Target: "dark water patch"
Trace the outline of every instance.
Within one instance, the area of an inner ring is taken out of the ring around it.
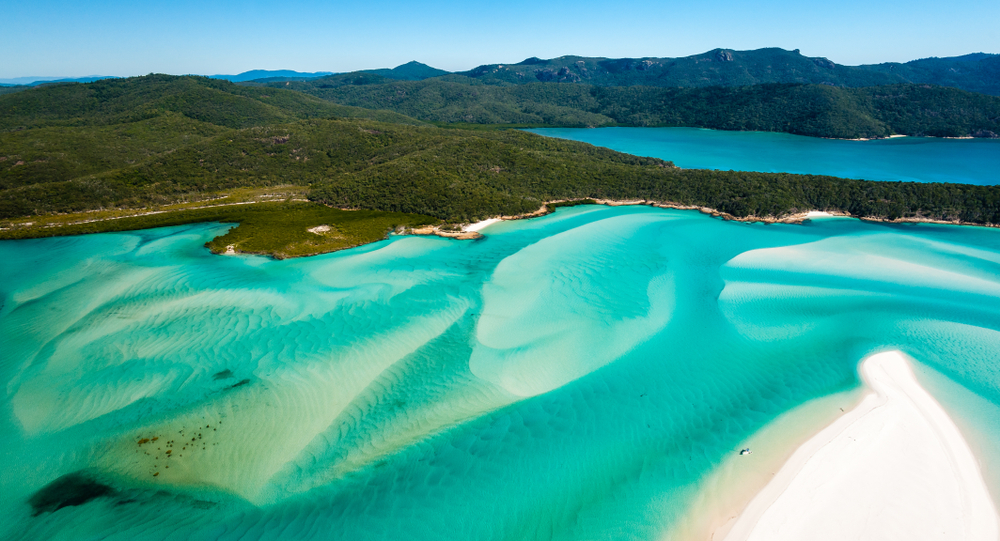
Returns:
[[[229,390],[237,388],[245,385],[250,383],[251,379],[243,379],[238,382],[226,388],[226,390]]]
[[[79,472],[75,472],[58,478],[35,493],[28,502],[32,507],[34,517],[46,512],[52,512],[65,507],[81,505],[96,498],[113,495],[115,491],[111,487],[96,480],[86,474]]]

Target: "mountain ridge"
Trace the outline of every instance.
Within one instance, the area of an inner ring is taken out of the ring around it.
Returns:
[[[514,64],[486,64],[455,74],[479,80],[488,84],[523,84],[531,82],[553,82],[584,83],[596,86],[647,86],[670,87],[743,86],[770,83],[826,84],[835,86],[860,87],[903,83],[926,84],[949,86],[980,93],[1000,95],[1000,54],[973,53],[956,57],[919,59],[904,63],[886,63],[852,66],[838,64],[824,57],[803,56],[798,49],[765,48],[746,51],[717,48],[704,53],[682,57],[603,58],[568,55],[546,60],[533,57]]]
[[[931,57],[902,62],[887,62],[854,66],[838,64],[825,57],[809,57],[801,54],[799,49],[789,50],[773,47],[750,50],[721,48],[683,57],[630,57],[618,58],[566,55],[549,59],[530,57],[519,62],[483,64],[469,70],[450,72],[414,60],[392,68],[375,68],[336,73],[328,71],[302,72],[291,70],[252,70],[233,75],[217,74],[206,77],[242,83],[313,79],[342,75],[369,74],[396,80],[423,80],[436,77],[465,77],[491,84],[523,84],[529,82],[584,82],[597,86],[744,86],[767,83],[831,84],[835,86],[872,86],[900,83],[923,83],[954,87],[975,92],[1000,95],[1000,54],[980,52],[951,57]],[[0,80],[0,86],[30,86],[49,83],[86,82],[115,77],[95,75],[77,78],[49,77],[22,77]]]
[[[505,86],[544,82],[573,83],[597,86],[638,86],[690,88],[718,86],[733,87],[766,84],[819,84],[851,88],[881,86],[895,84],[926,84],[950,87],[977,93],[1000,96],[1000,54],[978,52],[954,57],[932,57],[901,63],[891,62],[853,66],[838,64],[824,57],[803,56],[798,49],[765,48],[746,51],[718,48],[703,53],[682,57],[657,57],[615,58],[566,55],[550,59],[531,57],[513,64],[484,64],[467,71],[448,72],[414,61],[392,68],[359,70],[308,79],[323,84],[339,85],[348,80],[353,84],[371,84],[375,82],[441,80],[455,82]],[[257,79],[242,84],[265,84],[273,81]]]

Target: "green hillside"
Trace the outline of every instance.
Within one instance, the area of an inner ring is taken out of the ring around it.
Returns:
[[[636,85],[670,87],[744,86],[769,83],[829,84],[843,86],[868,86],[906,82],[904,78],[891,74],[838,65],[824,58],[812,58],[801,55],[798,50],[788,51],[777,47],[747,51],[718,49],[695,55],[677,58],[660,58],[654,57],[617,59],[571,56],[565,56],[546,60],[531,58],[515,64],[493,64],[480,66],[461,75],[491,83],[523,84],[534,82],[558,82],[581,83],[599,86],[631,86]]]
[[[543,82],[576,83],[597,86],[637,86],[674,87],[749,86],[763,84],[819,84],[844,87],[866,87],[910,83],[952,87],[983,94],[1000,95],[1000,55],[979,53],[957,57],[920,59],[909,62],[851,66],[838,64],[826,58],[804,56],[798,50],[790,51],[778,48],[765,48],[749,51],[718,49],[685,57],[604,58],[600,57],[564,56],[551,59],[530,58],[511,64],[486,64],[465,72],[449,73],[413,61],[393,69],[371,70],[333,76],[334,81],[354,78],[360,74],[375,75],[397,80],[422,80],[434,77],[451,82],[473,82],[503,86]]]
[[[916,60],[904,63],[887,63],[859,66],[860,69],[887,74],[897,77],[909,82],[954,87],[974,92],[1000,96],[1000,54],[975,53],[958,57],[944,58],[931,58]]]
[[[842,88],[825,85],[771,84],[740,87],[668,88],[641,86],[607,87],[578,84],[540,83],[500,86],[458,80],[390,81],[374,75],[347,75],[290,84],[291,88],[340,104],[393,111],[430,122],[447,123],[540,125],[577,127],[618,125],[635,126],[682,126],[734,130],[778,131],[820,137],[851,138],[885,137],[894,134],[941,136],[989,136],[1000,132],[1000,98],[949,88],[904,84],[862,88]]]
[[[120,124],[144,120],[170,113],[178,113],[189,119],[225,127],[238,128],[316,117],[349,117],[370,118],[393,122],[414,121],[390,113],[361,110],[340,106],[309,96],[279,88],[259,88],[237,85],[227,81],[191,76],[150,75],[142,77],[103,80],[85,84],[76,83],[41,86],[0,97],[0,131],[15,129],[62,126],[88,126]]]
[[[162,205],[238,188],[295,185],[308,189],[310,199],[337,207],[424,214],[455,223],[497,215],[530,212],[552,199],[597,198],[627,199],[641,198],[710,207],[739,216],[784,214],[816,208],[848,211],[855,214],[890,217],[920,216],[980,222],[1000,222],[1000,188],[946,184],[868,182],[816,176],[678,169],[660,159],[636,157],[581,143],[550,139],[518,131],[455,130],[356,120],[315,119],[271,126],[229,130],[135,164],[74,178],[13,186],[8,183],[0,194],[0,217],[13,218],[44,213]]]
[[[635,86],[680,87],[745,86],[775,83],[821,84],[849,87],[863,87],[905,83],[945,86],[1000,96],[1000,55],[974,54],[960,57],[923,59],[904,63],[887,63],[858,66],[839,65],[823,57],[806,57],[797,50],[791,51],[778,48],[764,48],[747,51],[718,49],[695,55],[677,58],[623,58],[619,59],[567,56],[546,60],[531,58],[515,64],[489,64],[458,74],[492,84],[522,84],[534,82],[582,83],[599,86]]]

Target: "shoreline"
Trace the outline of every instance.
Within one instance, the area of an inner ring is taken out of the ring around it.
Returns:
[[[884,140],[897,138],[912,137],[908,135],[897,134],[893,134],[885,137],[861,138],[852,138],[848,139],[846,138],[824,137],[821,138],[825,139],[835,140],[854,141],[871,141]],[[931,136],[925,136],[927,137],[934,138]],[[968,138],[972,138],[970,135]]]
[[[940,404],[920,385],[907,358],[897,350],[873,355],[861,362],[860,371],[868,391],[860,403],[799,447],[771,480],[746,506],[724,537],[725,541],[780,541],[786,539],[950,539],[995,540],[1000,530],[1000,519],[970,447]]]
[[[1000,224],[966,222],[959,220],[941,220],[917,217],[890,219],[872,216],[855,216],[846,211],[813,210],[791,214],[782,217],[753,215],[740,217],[708,207],[644,199],[621,200],[607,199],[556,199],[544,203],[535,211],[514,215],[493,216],[475,223],[457,224],[444,223],[436,225],[397,229],[393,234],[400,235],[435,236],[460,240],[477,240],[484,237],[482,230],[499,222],[534,218],[551,214],[557,207],[589,204],[611,206],[649,206],[657,208],[679,210],[692,210],[727,221],[768,224],[800,224],[815,218],[852,218],[870,222],[896,224],[930,224],[1000,228]],[[116,221],[121,219],[176,212],[276,202],[264,199],[174,209],[146,211],[133,214],[55,224],[45,224],[39,231],[52,231],[58,228],[84,224]],[[26,235],[17,239],[43,238],[62,235],[55,231],[51,234]],[[346,247],[326,252],[292,257],[305,257],[330,253],[350,248]],[[217,255],[237,255],[245,252],[227,251]],[[289,199],[294,202],[309,202],[301,198]],[[0,226],[0,235],[8,230]],[[33,223],[27,222],[22,227],[30,227]],[[83,234],[99,233],[105,231],[92,231]],[[337,208],[346,211],[357,209]],[[84,211],[83,214],[97,211]]]
[[[739,217],[708,207],[643,199],[625,200],[601,199],[588,199],[594,203],[580,203],[610,206],[649,206],[657,208],[680,210],[696,210],[704,214],[727,221],[772,224],[800,224],[815,218],[851,218],[869,222],[897,224],[912,223],[985,227],[990,228],[1000,228],[1000,224],[966,222],[959,220],[944,220],[916,217],[906,217],[891,219],[873,216],[855,216],[846,211],[832,210],[813,210],[791,214],[783,217],[750,215],[745,217]],[[472,225],[487,224],[477,228],[476,232],[494,223],[533,218],[547,215],[555,211],[549,205],[563,203],[571,203],[579,200],[563,199],[545,201],[537,211],[514,215],[502,215],[489,218]],[[415,233],[419,234],[436,234],[434,233]]]

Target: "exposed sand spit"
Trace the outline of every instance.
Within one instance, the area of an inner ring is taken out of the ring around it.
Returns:
[[[872,391],[860,404],[799,448],[774,478],[747,506],[725,539],[729,541],[758,540],[991,540],[998,539],[998,517],[972,452],[953,422],[935,399],[919,385],[905,356],[896,351],[869,356],[861,365],[861,374]]]

